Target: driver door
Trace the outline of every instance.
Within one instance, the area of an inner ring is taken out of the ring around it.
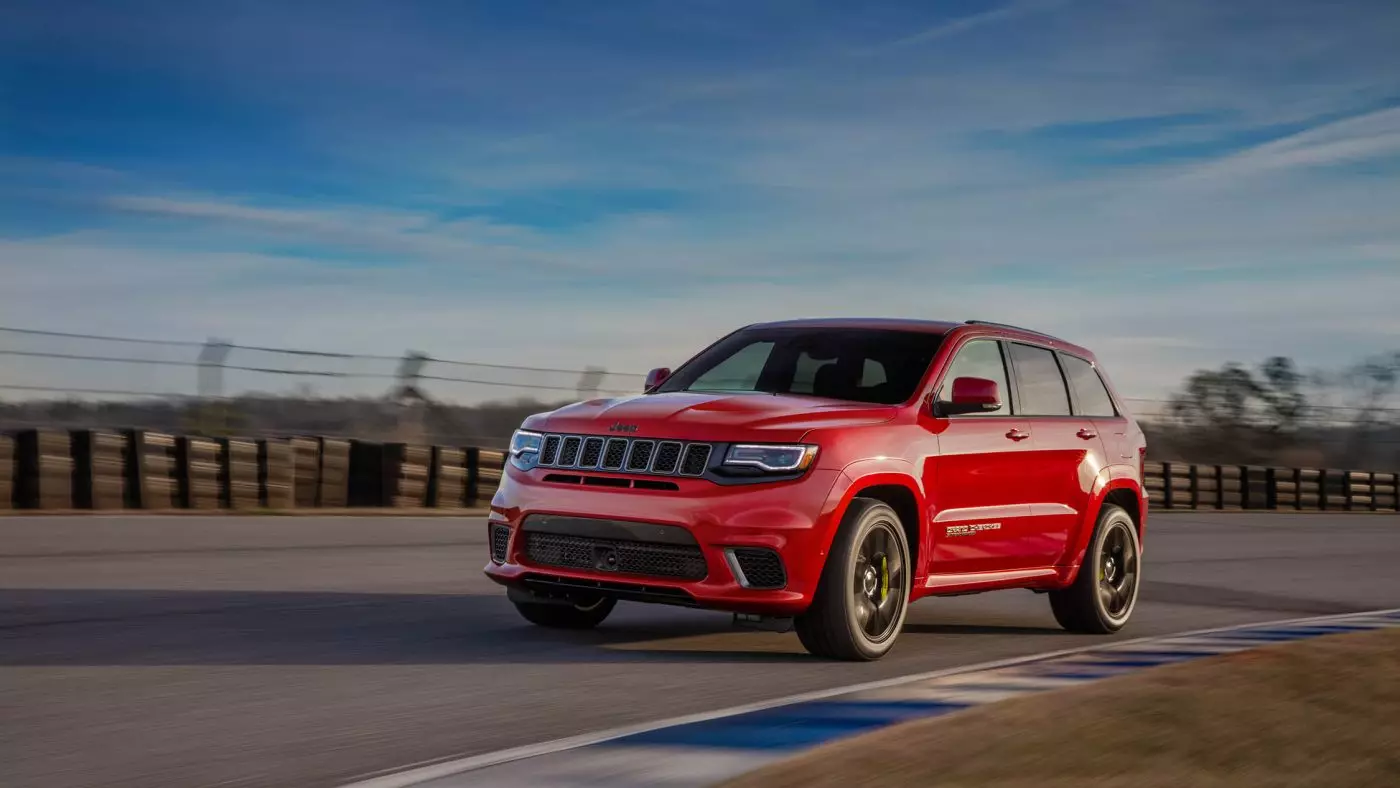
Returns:
[[[929,586],[953,585],[970,580],[964,575],[1029,568],[1025,539],[1034,537],[1029,532],[1031,509],[1026,486],[1018,482],[1032,474],[1031,423],[1015,415],[1004,345],[997,339],[973,338],[960,347],[935,389],[935,400],[950,398],[953,381],[962,376],[994,381],[1001,396],[1001,407],[989,412],[935,417],[925,413],[926,425],[938,434],[939,454],[926,464],[924,479],[932,544],[928,564]]]

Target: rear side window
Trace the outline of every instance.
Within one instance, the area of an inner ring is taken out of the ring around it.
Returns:
[[[1111,396],[1096,369],[1086,360],[1077,357],[1062,354],[1061,358],[1066,373],[1074,390],[1081,414],[1092,417],[1113,417],[1117,415]]]
[[[1014,366],[1022,414],[1029,416],[1050,416],[1071,415],[1070,401],[1065,381],[1052,350],[1012,342],[1009,346],[1011,359]]]
[[[1008,376],[998,342],[989,340],[977,340],[968,343],[961,348],[944,376],[939,395],[940,399],[946,400],[951,398],[953,381],[959,377],[971,377],[991,380],[996,383],[1001,397],[1001,406],[998,410],[985,412],[977,415],[1006,415],[1010,413]]]

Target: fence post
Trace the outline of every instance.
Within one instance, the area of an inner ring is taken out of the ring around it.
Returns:
[[[1162,462],[1163,491],[1163,509],[1172,509],[1174,504],[1173,497],[1173,474],[1172,463],[1168,462]]]
[[[1277,473],[1275,468],[1271,466],[1265,469],[1265,508],[1268,510],[1276,510],[1278,506]]]
[[[1197,465],[1193,463],[1188,466],[1189,493],[1190,509],[1200,509],[1199,469]]]
[[[12,509],[15,505],[14,497],[15,491],[15,463],[14,440],[10,435],[0,434],[0,510]]]
[[[1373,471],[1368,474],[1368,483],[1370,502],[1369,510],[1374,512],[1379,510],[1379,500],[1377,490],[1377,473]]]
[[[476,504],[479,497],[480,473],[480,450],[476,447],[465,447],[464,452],[465,477],[463,501],[468,508],[472,507]]]

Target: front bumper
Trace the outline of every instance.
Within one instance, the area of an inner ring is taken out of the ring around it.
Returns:
[[[673,479],[680,489],[666,491],[582,486],[544,482],[542,471],[524,471],[508,466],[491,504],[490,523],[510,528],[505,563],[487,562],[485,574],[502,585],[529,588],[545,584],[557,589],[599,590],[626,599],[691,605],[704,608],[780,616],[800,614],[811,602],[838,522],[840,500],[850,481],[838,470],[814,469],[795,481],[728,486],[700,479]],[[703,578],[683,579],[544,564],[532,561],[524,549],[521,526],[531,515],[550,515],[682,528],[704,557]],[[742,585],[731,553],[733,548],[771,549],[780,557],[787,580],[781,589],[758,589]]]

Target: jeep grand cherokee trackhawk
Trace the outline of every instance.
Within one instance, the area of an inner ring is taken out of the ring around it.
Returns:
[[[901,630],[909,603],[922,597],[1018,588],[1047,593],[1056,619],[1068,630],[1107,634],[1122,628],[1134,610],[1141,578],[1141,543],[1147,508],[1142,481],[1145,439],[1089,351],[1041,333],[999,324],[864,319],[791,321],[748,326],[716,342],[673,372],[653,370],[641,395],[587,401],[529,417],[513,437],[503,478],[490,506],[488,576],[503,585],[525,619],[547,627],[588,628],[603,622],[619,599],[732,611],[740,625],[795,631],[810,653],[833,658],[870,661],[887,653]]]

